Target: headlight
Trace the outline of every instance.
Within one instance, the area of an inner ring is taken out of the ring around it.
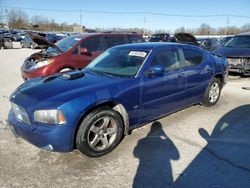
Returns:
[[[62,124],[66,123],[66,119],[62,111],[58,110],[38,110],[34,112],[34,121],[45,123],[52,124]]]
[[[18,121],[26,122],[24,123],[30,124],[30,121],[27,113],[23,107],[22,109],[22,107],[11,102],[11,107],[15,117]]]
[[[41,61],[35,64],[33,68],[34,69],[45,66],[54,62],[54,60],[44,60],[46,61]]]

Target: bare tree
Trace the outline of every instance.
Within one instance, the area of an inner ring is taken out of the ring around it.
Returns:
[[[241,33],[242,32],[250,32],[250,23],[248,23],[244,25],[240,28]]]
[[[183,26],[181,27],[176,29],[174,33],[185,33],[186,31],[184,27]]]
[[[214,29],[210,26],[208,24],[202,23],[201,25],[197,30],[196,34],[201,35],[208,35],[215,34],[215,29]]]
[[[23,29],[28,28],[29,24],[28,16],[25,11],[23,11],[19,9],[12,9],[8,12],[7,16],[8,24],[10,28],[15,29],[13,28],[18,29]]]

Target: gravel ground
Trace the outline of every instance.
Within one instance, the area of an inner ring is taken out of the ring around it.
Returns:
[[[245,90],[241,87],[250,87],[250,78],[242,78],[238,76],[231,76],[228,83],[223,90],[220,100],[215,106],[208,108],[196,105],[163,118],[153,123],[133,131],[131,135],[127,136],[115,150],[106,156],[95,159],[88,158],[77,151],[66,153],[58,153],[45,151],[35,147],[20,138],[16,139],[5,122],[10,106],[7,98],[15,88],[23,82],[19,70],[23,60],[36,51],[29,49],[21,49],[16,42],[13,49],[7,50],[0,50],[0,97],[0,187],[182,187],[234,187],[248,187],[250,183],[250,115],[250,90]]]

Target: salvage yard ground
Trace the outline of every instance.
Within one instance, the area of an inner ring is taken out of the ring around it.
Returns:
[[[0,50],[0,167],[0,187],[117,187],[193,187],[248,187],[250,183],[250,90],[245,90],[241,87],[250,87],[250,78],[243,78],[239,76],[230,76],[228,83],[222,91],[222,95],[217,105],[209,108],[196,105],[163,118],[158,121],[133,131],[131,135],[127,136],[115,150],[108,155],[95,159],[84,156],[79,152],[61,153],[50,152],[39,149],[21,139],[16,139],[11,132],[5,121],[10,107],[8,98],[14,89],[23,82],[20,73],[20,67],[25,58],[36,51],[29,49],[20,49],[19,43],[14,43],[14,49]]]

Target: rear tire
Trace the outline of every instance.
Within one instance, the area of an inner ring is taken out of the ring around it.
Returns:
[[[215,77],[216,78],[213,78],[211,82],[208,85],[206,89],[205,93],[203,97],[202,105],[207,106],[207,107],[215,105],[218,101],[219,100],[222,87],[222,84],[220,79]]]
[[[80,152],[90,157],[99,157],[108,153],[118,146],[123,136],[123,123],[121,115],[116,111],[110,108],[106,107],[102,107],[91,112],[84,118],[77,132],[76,139],[76,145]]]

